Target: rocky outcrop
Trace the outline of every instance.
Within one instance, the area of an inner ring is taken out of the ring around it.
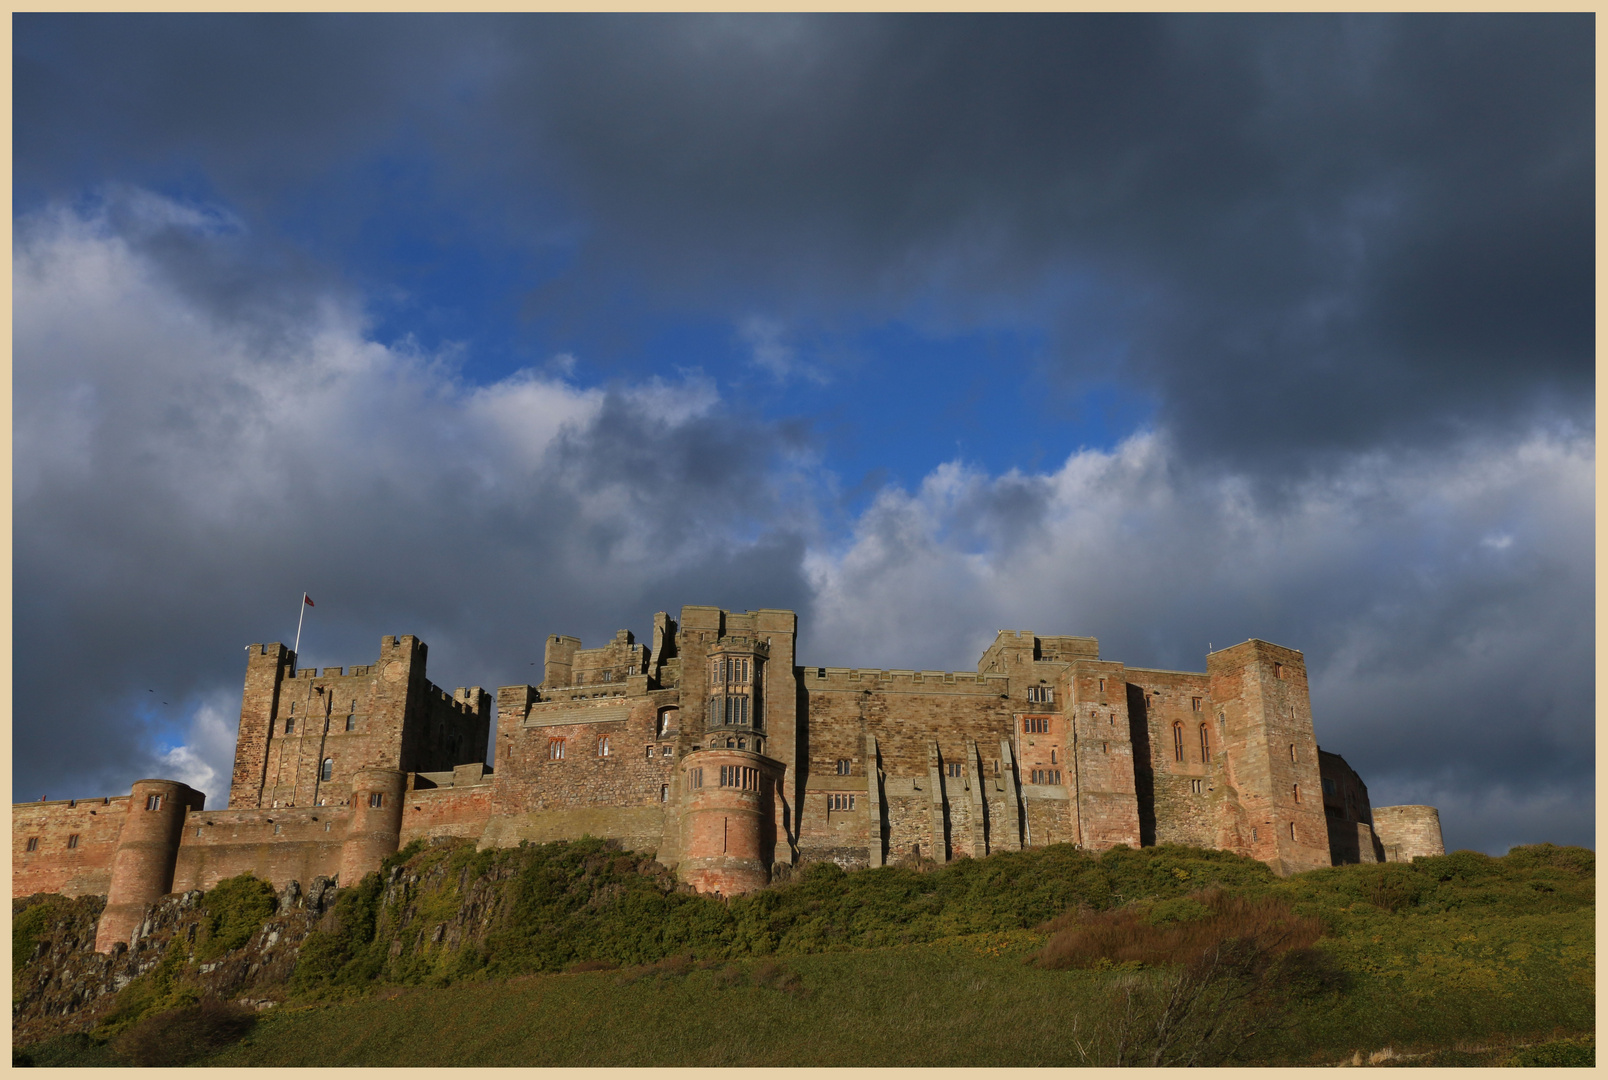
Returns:
[[[117,993],[157,968],[177,940],[186,953],[204,932],[205,916],[199,891],[167,895],[148,907],[129,944],[105,954],[94,952],[95,928],[105,904],[105,897],[68,898],[41,894],[13,901],[13,920],[38,907],[28,921],[38,925],[30,955],[13,975],[13,1043],[22,1046],[65,1032],[90,1030],[112,1010]],[[305,890],[294,880],[277,897],[275,911],[244,945],[210,962],[186,965],[185,982],[206,994],[262,1007],[280,998],[303,941],[327,913],[335,893],[333,880],[319,877]]]

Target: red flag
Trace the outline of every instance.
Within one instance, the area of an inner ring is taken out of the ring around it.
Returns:
[[[314,602],[310,598],[307,594],[304,593],[304,601],[307,606],[315,606]]]

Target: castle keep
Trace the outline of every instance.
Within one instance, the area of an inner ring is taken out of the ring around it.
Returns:
[[[1065,842],[1088,849],[1178,843],[1230,850],[1262,860],[1283,874],[1339,863],[1406,860],[1444,850],[1433,807],[1370,808],[1366,786],[1342,758],[1317,747],[1302,653],[1255,639],[1208,654],[1204,673],[1136,668],[1101,658],[1096,639],[1002,630],[972,672],[810,667],[796,658],[797,616],[788,610],[737,612],[690,605],[677,620],[656,614],[650,646],[624,630],[599,649],[562,635],[548,638],[541,684],[443,691],[426,679],[427,645],[411,636],[383,638],[374,664],[301,670],[283,644],[250,646],[227,810],[204,810],[204,795],[172,780],[140,780],[129,795],[14,805],[14,894],[107,895],[96,948],[127,942],[151,900],[250,871],[280,887],[326,875],[349,885],[413,838],[466,837],[486,848],[598,835],[651,852],[699,891],[737,894],[785,877],[799,862],[829,860],[850,867],[965,857]]]

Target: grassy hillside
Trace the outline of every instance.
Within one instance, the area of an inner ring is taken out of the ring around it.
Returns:
[[[340,896],[333,917],[306,942],[281,1007],[259,1016],[249,1034],[218,1051],[197,1042],[194,1059],[221,1065],[1052,1065],[1165,1062],[1327,1064],[1390,1047],[1397,1053],[1434,1052],[1417,1062],[1493,1064],[1522,1052],[1560,1063],[1593,1055],[1588,1041],[1594,1017],[1594,854],[1583,849],[1521,848],[1500,859],[1464,852],[1404,865],[1334,868],[1277,880],[1261,864],[1219,852],[1167,847],[1088,856],[1066,847],[1002,854],[931,870],[811,868],[792,883],[725,903],[679,891],[660,867],[594,841],[478,853],[465,844],[414,851]],[[37,1064],[114,1063],[119,1052],[92,1033],[29,1049]],[[169,1013],[143,1017],[129,1030],[178,1022]],[[174,954],[168,970],[180,982],[188,958]]]

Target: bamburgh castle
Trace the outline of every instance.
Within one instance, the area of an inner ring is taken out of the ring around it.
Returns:
[[[698,891],[735,895],[786,877],[800,862],[832,860],[848,868],[965,857],[1065,842],[1087,849],[1177,843],[1231,850],[1266,862],[1280,875],[1338,863],[1406,860],[1443,851],[1436,810],[1420,806],[1370,808],[1366,786],[1341,757],[1317,747],[1302,653],[1255,639],[1208,654],[1205,673],[1136,668],[1101,658],[1096,639],[1002,630],[972,672],[807,667],[795,655],[798,616],[782,609],[741,613],[691,605],[677,619],[655,615],[651,646],[623,630],[599,649],[562,635],[548,638],[541,684],[443,691],[426,679],[427,645],[411,636],[383,637],[376,661],[347,668],[297,669],[295,653],[280,644],[250,646],[227,810],[204,810],[204,795],[172,780],[139,780],[128,795],[14,805],[14,894],[106,895],[96,948],[128,941],[150,901],[249,871],[279,887],[324,876],[349,885],[414,838],[465,837],[486,848],[596,835],[650,852]],[[486,768],[495,707],[495,747]]]

